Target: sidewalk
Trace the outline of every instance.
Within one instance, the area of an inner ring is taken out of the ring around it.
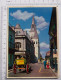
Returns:
[[[58,76],[58,72],[55,72],[55,69],[52,69],[50,66],[50,68],[55,75]]]
[[[14,71],[13,70],[13,69],[9,69],[8,72]]]

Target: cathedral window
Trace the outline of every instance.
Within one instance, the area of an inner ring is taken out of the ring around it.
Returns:
[[[35,45],[35,42],[34,43]]]
[[[37,45],[37,40],[36,43]]]

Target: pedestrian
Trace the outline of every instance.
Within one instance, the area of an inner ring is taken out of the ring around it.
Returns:
[[[16,62],[14,60],[13,69],[13,73],[16,74]]]
[[[48,64],[46,66],[48,70],[49,68],[49,62],[48,60],[46,64]]]
[[[44,65],[45,70],[46,68],[46,60],[45,58]]]

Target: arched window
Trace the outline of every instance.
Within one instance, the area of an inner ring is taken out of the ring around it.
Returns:
[[[17,43],[17,48],[19,48],[19,43]]]

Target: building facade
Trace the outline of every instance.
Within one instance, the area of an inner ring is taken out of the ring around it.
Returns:
[[[48,60],[49,59],[50,61],[50,51],[46,52],[46,54],[45,59]]]
[[[34,43],[35,53],[36,61],[38,62],[39,59],[40,61],[40,51],[39,40],[37,32],[35,23],[34,18],[34,17],[33,15],[32,21],[30,33],[30,36]]]
[[[9,69],[11,69],[13,65],[14,59],[15,46],[15,32],[9,25],[9,47],[8,60],[8,65]]]
[[[39,38],[38,38],[38,34],[37,34],[36,26],[34,21],[34,15],[32,20],[32,25],[31,25],[30,34],[27,33],[26,31],[25,31],[21,28],[21,26],[18,24],[16,25],[16,27],[12,27],[11,29],[12,29],[12,31],[14,31],[14,35],[13,35],[13,32],[10,32],[9,35],[11,34],[14,40],[13,42],[15,49],[14,51],[15,51],[15,54],[14,54],[14,52],[13,53],[12,55],[13,55],[12,59],[13,59],[13,57],[15,58],[20,57],[22,56],[25,57],[27,59],[27,61],[29,61],[33,63],[33,62],[37,62],[40,61],[40,46],[39,46]],[[16,55],[14,56],[14,55]],[[15,38],[15,39],[14,38]],[[11,41],[12,42],[12,41]],[[10,45],[11,45],[11,44]],[[13,50],[12,51],[13,51]],[[9,58],[10,59],[10,58]],[[10,61],[9,62],[10,62]],[[12,62],[13,63],[13,62]]]
[[[51,68],[55,68],[55,71],[57,71],[57,64],[58,66],[57,59],[57,55],[56,57],[57,53],[57,19],[56,15],[57,17],[56,12],[56,8],[54,7],[52,11],[51,21],[50,22],[49,31],[50,43],[50,64]],[[53,54],[54,52],[54,56]]]
[[[19,51],[17,51],[15,52],[15,56],[21,56],[19,57],[23,56],[26,57],[27,61],[33,62],[34,60],[34,44],[27,32],[22,29],[21,28],[19,24],[17,24],[15,28],[15,49]]]

